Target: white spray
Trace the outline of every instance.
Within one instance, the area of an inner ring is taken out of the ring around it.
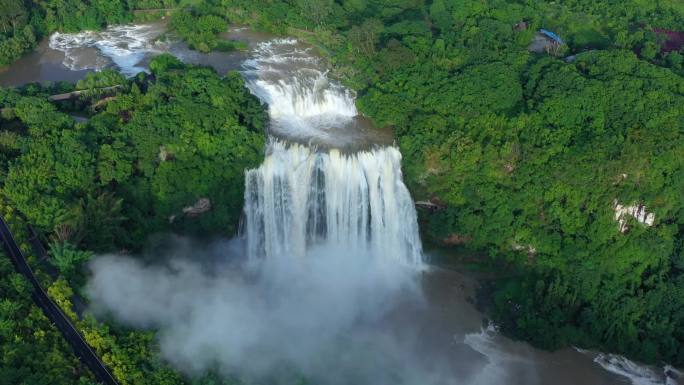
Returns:
[[[336,150],[317,152],[299,144],[288,145],[275,141],[268,146],[269,153],[261,167],[246,172],[245,204],[247,245],[249,257],[277,257],[285,255],[304,256],[311,245],[326,244],[350,252],[365,252],[402,263],[420,266],[422,254],[414,206],[409,193],[401,179],[401,156],[397,148],[389,147],[349,154],[344,154]]]
[[[62,33],[56,32],[49,37],[49,48],[65,53],[63,64],[71,70],[100,70],[114,63],[125,76],[133,76],[139,72],[149,70],[139,62],[148,54],[162,52],[162,47],[154,41],[163,33],[163,29],[157,24],[141,24],[139,25],[124,25],[112,26],[102,31],[85,31],[78,33]],[[82,49],[96,49],[96,57],[92,60],[86,60],[81,56]]]
[[[324,151],[298,144],[288,144],[272,139],[268,144],[266,159],[260,167],[246,172],[245,205],[245,233],[249,257],[281,257],[285,255],[305,256],[309,247],[322,244],[352,253],[362,252],[413,266],[421,266],[422,255],[414,204],[402,180],[400,151],[393,147],[383,147],[347,154],[335,149]],[[258,45],[252,60],[245,65],[249,89],[269,106],[272,134],[289,138],[309,139],[313,136],[339,135],[347,123],[358,115],[351,92],[329,78],[320,60],[292,39],[278,39]]]

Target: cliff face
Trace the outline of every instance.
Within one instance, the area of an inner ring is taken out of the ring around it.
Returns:
[[[655,213],[650,213],[646,210],[646,206],[642,204],[635,204],[628,206],[621,205],[616,199],[613,206],[615,214],[615,219],[619,225],[619,231],[622,233],[629,231],[628,218],[630,216],[636,219],[638,223],[640,223],[650,227],[655,223]]]

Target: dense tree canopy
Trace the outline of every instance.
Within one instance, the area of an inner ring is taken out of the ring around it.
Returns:
[[[257,28],[296,35],[317,45],[335,64],[335,75],[358,92],[357,107],[379,125],[393,125],[403,154],[405,176],[416,199],[432,199],[445,209],[421,216],[426,240],[458,239],[467,249],[484,251],[512,273],[496,283],[494,316],[504,331],[549,349],[571,344],[624,353],[644,361],[684,364],[684,50],[673,48],[666,31],[684,31],[684,4],[678,1],[508,0],[300,0],[145,1],[0,0],[0,65],[7,65],[54,29],[72,31],[131,20],[131,9],[180,8],[171,18],[170,25],[193,48],[203,51],[228,48],[217,36],[232,21],[247,23]],[[50,259],[60,274],[56,280],[45,277],[51,296],[76,319],[71,300],[80,287],[79,270],[89,254],[78,251],[139,247],[149,234],[159,231],[233,233],[242,201],[243,169],[258,164],[263,144],[264,111],[236,73],[221,78],[208,68],[188,67],[165,54],[149,64],[153,74],[128,80],[110,71],[92,75],[77,84],[32,85],[0,92],[0,179],[3,195],[53,242]],[[89,318],[77,322],[87,338],[124,384],[181,383],[183,379],[155,359],[153,335],[101,324]],[[8,275],[0,284],[12,294],[0,322],[0,342],[9,342],[9,335],[22,337],[2,346],[7,352],[1,379],[19,375],[9,371],[30,341],[72,371],[54,374],[66,383],[80,376],[89,380],[56,339],[32,340],[53,333],[17,287],[21,280]],[[564,43],[538,54],[528,49],[541,27],[559,34]],[[87,90],[82,98],[57,105],[47,102],[46,95],[75,89]],[[639,222],[634,215],[615,216],[621,206],[635,206],[654,216],[651,224]],[[78,124],[66,111],[86,112],[89,121]],[[211,202],[209,211],[192,214],[204,198]],[[102,87],[120,86],[102,95]]]
[[[572,344],[623,352],[646,361],[684,364],[684,278],[681,259],[684,234],[684,85],[681,52],[664,50],[666,37],[657,30],[684,31],[684,7],[681,2],[511,1],[412,1],[352,0],[333,3],[243,2],[231,8],[232,15],[258,27],[296,34],[323,47],[336,64],[336,75],[359,92],[358,107],[379,125],[393,125],[404,156],[405,175],[416,199],[432,199],[447,207],[440,212],[424,216],[424,234],[433,241],[448,238],[465,240],[467,249],[486,250],[495,261],[505,261],[516,275],[497,286],[495,316],[505,331],[548,348]],[[641,205],[656,218],[653,226],[643,225],[628,215],[626,232],[621,232],[614,211],[616,205]],[[540,27],[557,32],[566,44],[546,55],[527,51]]]
[[[82,304],[81,291],[85,282],[84,265],[96,251],[139,248],[150,234],[159,231],[178,231],[234,235],[242,203],[245,168],[257,166],[263,156],[265,112],[258,100],[247,91],[239,74],[231,72],[222,78],[209,68],[186,66],[172,56],[162,55],[150,62],[151,75],[141,74],[130,81],[110,70],[90,74],[76,85],[58,84],[47,87],[34,85],[0,91],[2,175],[2,193],[9,203],[2,206],[4,218],[11,221],[11,226],[47,292],[72,320],[121,384],[182,384],[188,381],[159,360],[153,331],[132,331],[113,324],[100,323],[74,306],[74,299]],[[59,334],[30,300],[30,287],[13,270],[7,258],[0,256],[2,300],[0,304],[0,340],[2,344],[1,383],[91,384],[92,376],[80,364]],[[16,212],[17,208],[49,241],[48,268],[36,259],[27,243],[27,223]],[[83,91],[80,99],[53,104],[45,97],[52,93],[70,91],[75,88]],[[199,384],[230,384],[210,373],[194,381]],[[211,205],[198,212],[183,210],[206,198]],[[78,124],[67,112],[74,110],[89,117],[87,121]]]
[[[7,157],[3,192],[38,228],[48,233],[54,232],[63,240],[100,250],[116,246],[138,246],[150,232],[166,229],[179,229],[230,234],[234,231],[241,207],[244,169],[259,163],[264,140],[263,129],[266,116],[258,100],[247,91],[240,76],[234,72],[222,78],[209,68],[187,67],[174,58],[164,55],[151,62],[152,77],[141,76],[131,82],[109,71],[90,75],[76,86],[92,92],[83,95],[95,95],[98,87],[120,85],[117,95],[103,96],[87,123],[79,123],[40,96],[48,91],[40,88],[32,95],[12,90],[4,91],[3,109],[10,112],[2,122],[17,143],[2,153]],[[185,215],[183,210],[203,198],[210,200],[211,210],[196,217]]]

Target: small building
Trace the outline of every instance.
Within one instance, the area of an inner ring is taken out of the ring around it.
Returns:
[[[545,29],[540,29],[539,33],[540,33],[550,39],[556,44],[559,45],[563,45],[565,44],[561,38],[556,34],[552,32]]]
[[[545,53],[553,55],[558,55],[562,46],[566,44],[565,43],[560,36],[555,33],[545,29],[540,29],[536,34],[534,38],[528,47],[529,52],[541,53]]]

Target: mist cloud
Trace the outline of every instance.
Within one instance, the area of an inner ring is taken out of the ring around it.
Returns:
[[[501,351],[491,332],[471,333],[464,338],[453,335],[453,326],[423,322],[431,311],[423,297],[419,272],[363,253],[342,252],[323,247],[313,249],[305,258],[288,257],[265,259],[255,263],[242,258],[240,241],[221,242],[210,247],[199,246],[183,239],[170,241],[150,261],[150,256],[103,255],[90,263],[92,274],[87,289],[95,316],[110,316],[127,326],[156,329],[162,357],[175,367],[190,376],[199,375],[209,369],[219,370],[224,375],[241,377],[258,384],[296,384],[303,377],[316,385],[445,385],[449,384],[488,385],[508,383],[529,385],[537,382],[533,368],[516,357]]]
[[[163,357],[190,376],[217,367],[226,374],[238,374],[259,380],[269,375],[271,381],[300,373],[316,383],[341,384],[430,384],[429,377],[439,376],[434,367],[417,368],[411,332],[385,328],[384,321],[400,303],[413,302],[419,306],[422,300],[415,270],[382,262],[368,255],[342,253],[323,248],[314,249],[307,258],[275,258],[259,262],[227,263],[241,258],[230,253],[226,243],[209,251],[194,251],[190,244],[179,244],[163,264],[145,263],[131,257],[112,255],[99,256],[91,264],[92,276],[87,289],[97,315],[108,313],[121,322],[136,327],[157,329]],[[222,256],[223,263],[203,263],[211,253]]]

